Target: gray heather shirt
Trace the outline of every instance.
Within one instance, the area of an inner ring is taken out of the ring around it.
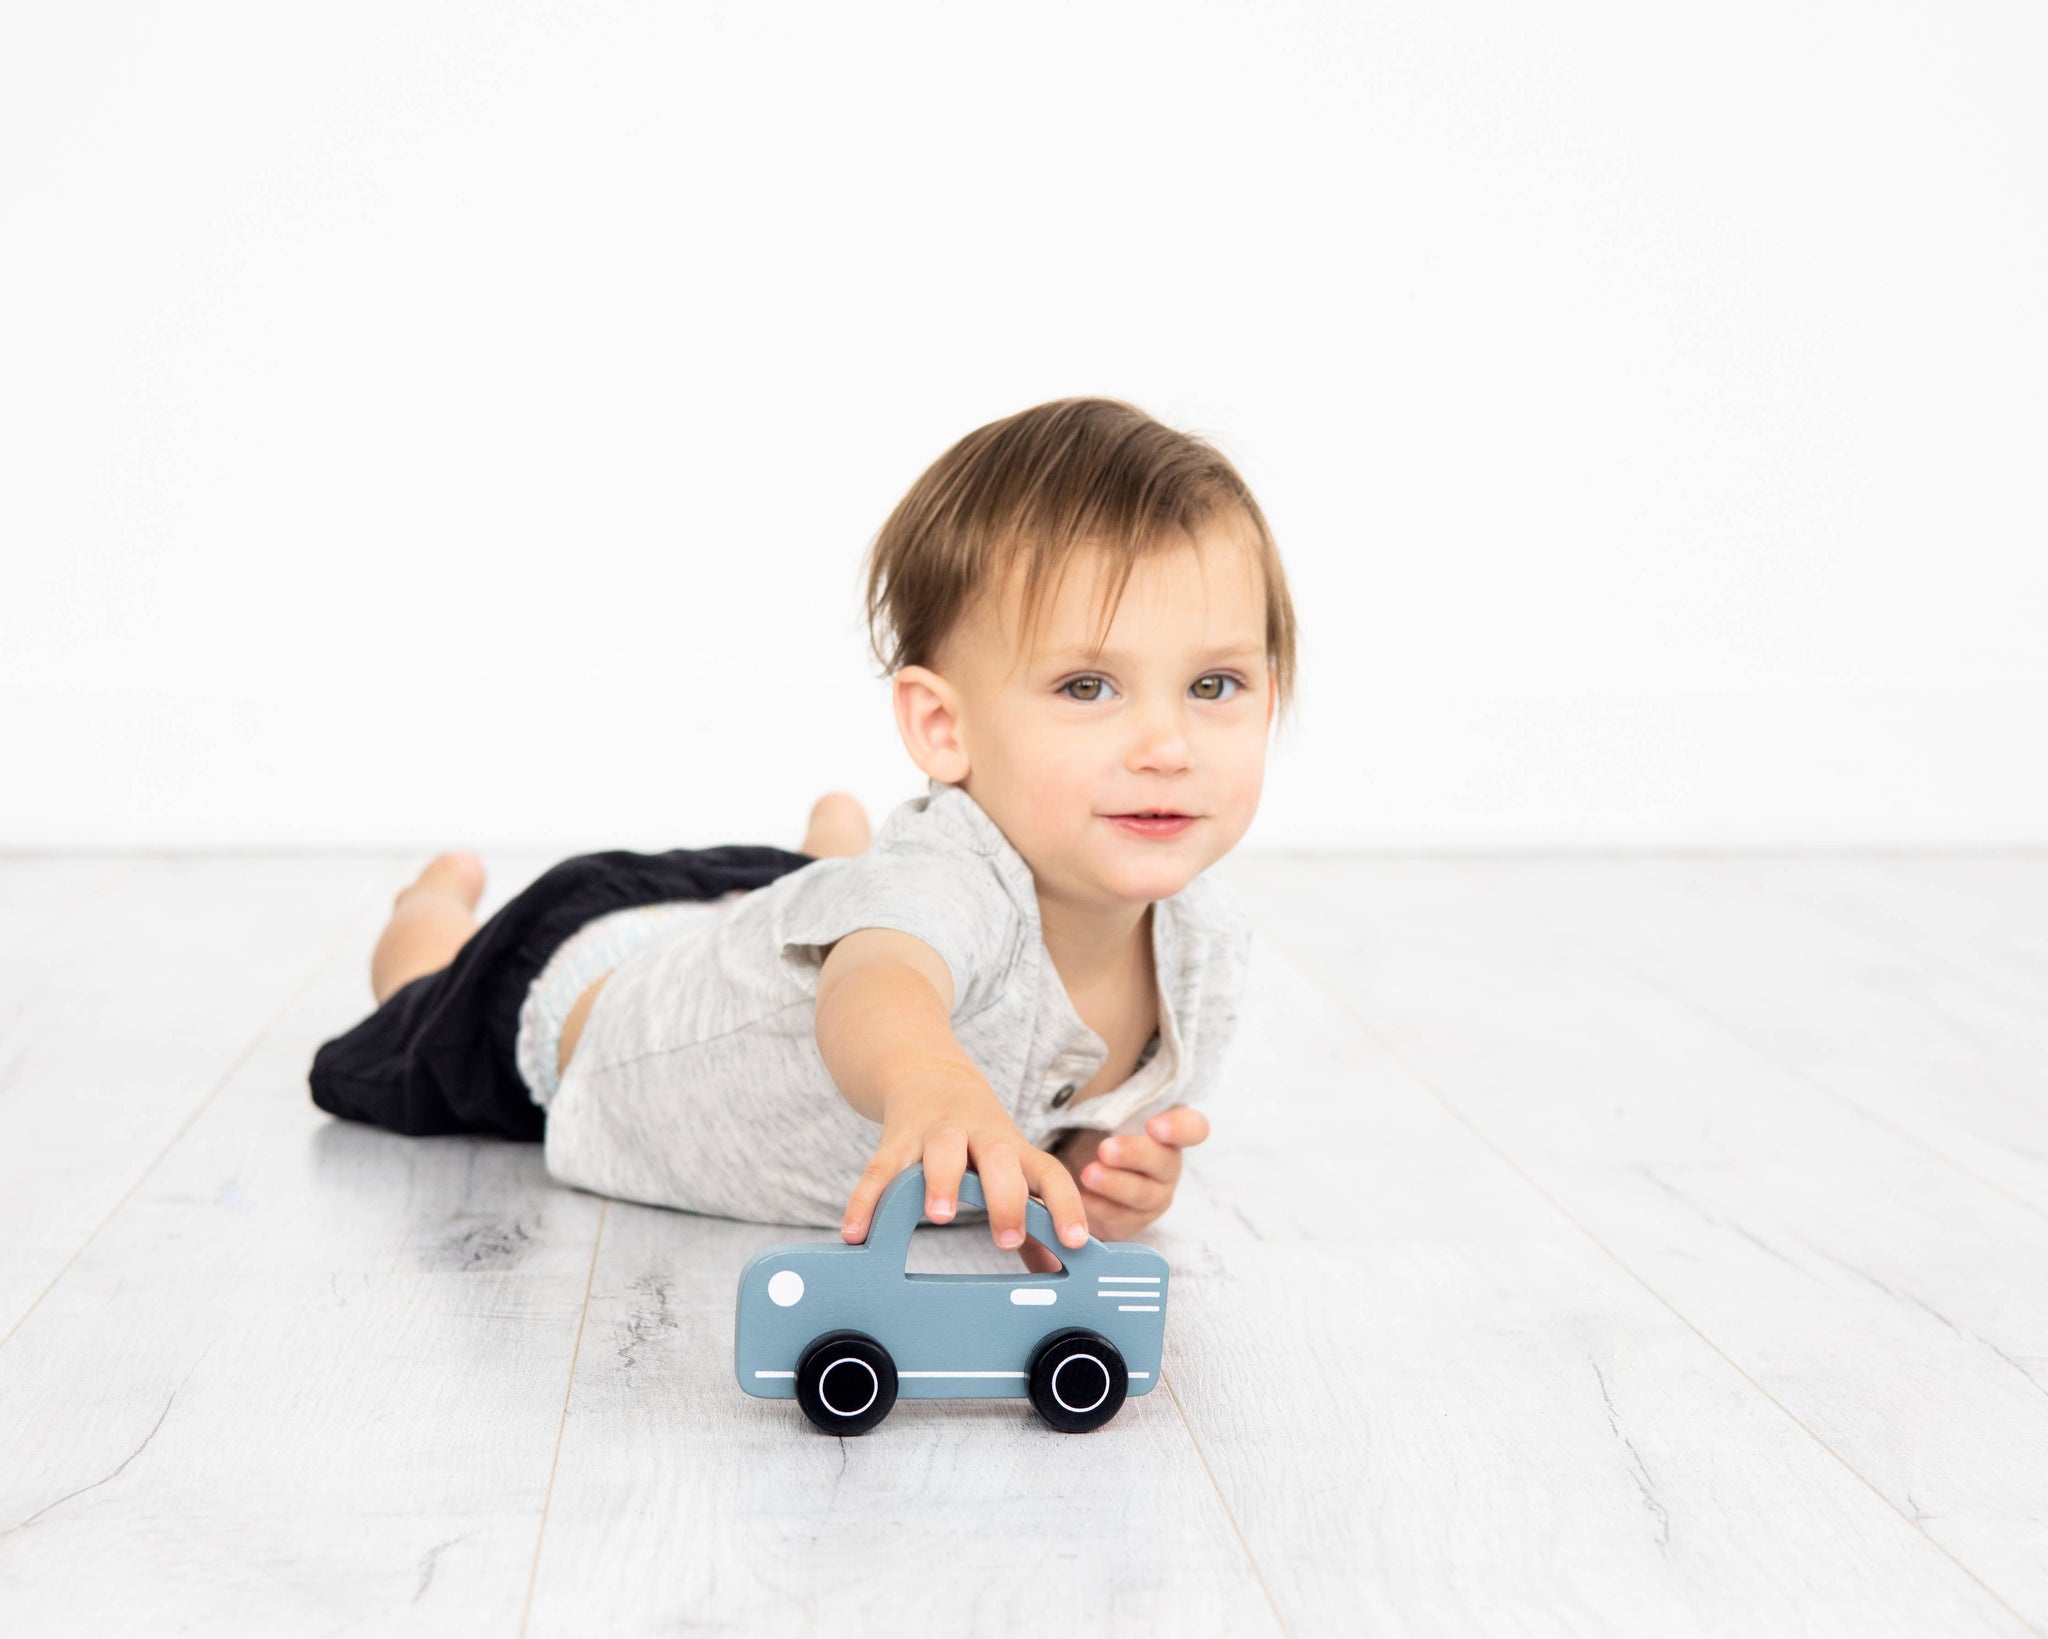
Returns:
[[[1069,1126],[1135,1133],[1158,1110],[1211,1097],[1218,1064],[1236,1029],[1252,931],[1233,894],[1208,875],[1154,905],[1152,939],[1160,1001],[1157,1046],[1130,1078],[1100,1097],[1074,1101],[1107,1060],[1107,1044],[1079,1018],[1044,944],[1032,871],[996,824],[963,788],[931,778],[927,795],[900,803],[859,857],[822,859],[670,930],[625,957],[600,993],[547,1110],[544,1163],[555,1180],[609,1196],[719,1216],[834,1229],[882,1130],[844,1102],[814,1037],[815,994],[824,947],[861,927],[895,928],[927,941],[947,961],[956,989],[950,1025],[1030,1143],[1048,1149]]]

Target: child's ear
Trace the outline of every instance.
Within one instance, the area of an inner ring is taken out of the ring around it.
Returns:
[[[937,672],[915,665],[900,669],[893,680],[892,696],[901,738],[914,763],[928,776],[952,785],[962,782],[970,769],[964,742],[960,693]]]

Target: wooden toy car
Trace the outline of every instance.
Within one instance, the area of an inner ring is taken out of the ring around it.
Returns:
[[[739,1278],[734,1359],[740,1388],[757,1398],[795,1398],[813,1425],[837,1436],[866,1433],[886,1416],[900,1394],[912,1398],[1026,1396],[1045,1421],[1062,1432],[1086,1432],[1109,1422],[1128,1396],[1149,1393],[1161,1367],[1168,1267],[1162,1254],[1141,1244],[1089,1240],[1079,1249],[1061,1244],[1045,1205],[1027,1196],[1027,1232],[1063,1262],[1062,1270],[1046,1273],[911,1273],[905,1267],[913,1231],[923,1218],[924,1168],[914,1162],[883,1189],[863,1244],[787,1244],[766,1249],[748,1261]],[[970,1168],[960,1181],[960,1206],[986,1209],[977,1174]]]

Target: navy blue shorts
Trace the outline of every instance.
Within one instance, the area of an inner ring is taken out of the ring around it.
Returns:
[[[484,922],[443,969],[414,979],[392,993],[368,1018],[317,1048],[308,1077],[313,1103],[331,1114],[414,1136],[480,1132],[536,1142],[545,1136],[545,1110],[533,1100],[515,1065],[518,1016],[529,987],[558,947],[588,921],[616,910],[677,900],[715,900],[735,889],[753,890],[814,862],[814,857],[767,845],[731,844],[653,854],[616,850],[577,856],[550,867]]]

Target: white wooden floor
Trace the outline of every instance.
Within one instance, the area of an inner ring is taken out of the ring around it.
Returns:
[[[0,1634],[728,1633],[1654,1635],[2048,1634],[2048,857],[1577,861],[1231,859],[1220,868],[1257,909],[1264,941],[1233,1082],[1172,1212],[1147,1236],[1175,1265],[1163,1386],[1091,1436],[1054,1434],[1020,1400],[902,1402],[873,1434],[840,1442],[736,1388],[730,1358],[736,1272],[760,1246],[829,1235],[611,1203],[549,1183],[536,1145],[395,1136],[323,1116],[302,1082],[313,1047],[368,1011],[368,947],[415,859],[4,859],[0,881]],[[916,1267],[1002,1267],[977,1225],[920,1230]],[[496,858],[486,913],[551,860]]]

